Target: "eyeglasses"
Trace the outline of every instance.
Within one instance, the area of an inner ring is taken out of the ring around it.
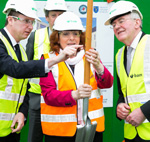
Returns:
[[[80,31],[62,31],[57,33],[61,34],[64,38],[68,38],[72,35],[75,39],[76,38],[80,37]]]
[[[10,16],[13,17],[15,19],[16,19],[27,25],[32,25],[32,27],[35,23],[36,22],[28,19],[22,19],[18,17],[14,16]]]
[[[116,25],[121,26],[128,20],[132,20],[131,18],[129,19],[124,19],[122,18],[120,19],[116,22],[112,23],[110,28],[113,29],[117,28],[116,27]],[[134,20],[136,19],[132,19]]]

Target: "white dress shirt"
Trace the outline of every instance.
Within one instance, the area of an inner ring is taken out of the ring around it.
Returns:
[[[142,31],[140,31],[131,44],[130,47],[132,47],[133,48],[131,54],[131,66],[132,64],[132,63],[134,55],[136,49],[142,34]],[[127,48],[128,49],[129,46],[128,45]]]

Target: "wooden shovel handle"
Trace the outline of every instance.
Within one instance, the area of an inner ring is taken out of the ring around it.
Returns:
[[[87,15],[86,28],[85,47],[85,51],[88,51],[91,47],[92,33],[92,23],[93,9],[93,0],[88,0],[87,5]],[[90,64],[89,62],[85,60],[84,75],[84,83],[86,84],[90,84]]]

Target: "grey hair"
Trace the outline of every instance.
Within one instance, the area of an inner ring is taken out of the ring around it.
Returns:
[[[132,19],[140,19],[141,21],[141,25],[140,26],[142,30],[142,21],[141,17],[138,12],[134,10],[135,11],[130,12],[132,13],[130,14]]]

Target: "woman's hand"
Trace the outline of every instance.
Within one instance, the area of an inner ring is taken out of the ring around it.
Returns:
[[[90,48],[88,52],[87,50],[85,56],[87,61],[92,64],[94,68],[98,74],[104,71],[104,67],[100,61],[100,57],[98,51],[97,51],[92,48],[91,49]]]
[[[65,47],[63,51],[62,49],[62,51],[59,55],[48,59],[48,68],[50,68],[54,65],[60,62],[67,60],[68,58],[72,58],[72,57],[76,56],[77,50],[78,48],[82,49],[83,47],[83,45],[70,45],[72,46],[67,46],[66,49]]]
[[[83,47],[83,45],[69,45],[71,46],[66,46],[59,55],[62,56],[62,60],[68,60],[66,59],[71,58],[75,56],[76,56],[77,50],[78,48],[82,49]]]
[[[72,91],[72,97],[76,100],[86,98],[91,96],[92,87],[91,86],[87,84],[82,84],[84,85],[80,85],[78,89],[79,90]]]

